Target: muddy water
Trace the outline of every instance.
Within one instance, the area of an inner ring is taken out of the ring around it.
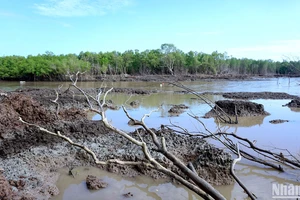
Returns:
[[[59,195],[52,198],[52,200],[109,200],[113,199],[117,200],[122,199],[128,199],[123,195],[129,193],[134,194],[130,199],[137,200],[143,199],[144,200],[181,200],[185,199],[190,200],[201,199],[195,194],[181,185],[167,182],[163,180],[154,180],[147,177],[125,178],[118,175],[109,173],[95,168],[88,168],[81,167],[73,169],[76,178],[68,175],[68,169],[62,169],[60,171],[61,175],[57,183],[59,190],[62,191]],[[295,179],[293,182],[291,179],[287,180],[288,176],[292,176],[287,173],[280,173],[274,170],[266,169],[262,170],[260,167],[243,164],[238,164],[236,167],[236,173],[247,187],[251,191],[260,199],[268,200],[272,198],[271,188],[273,183],[293,184],[298,186],[299,180]],[[246,195],[237,183],[232,185],[222,186],[214,186],[227,199],[236,199],[240,200],[244,199],[248,199]],[[107,187],[98,191],[91,191],[87,189],[85,178],[90,174],[94,175],[101,179],[109,185]]]
[[[173,199],[175,200],[186,199],[193,200],[198,196],[179,185],[168,183],[164,180],[154,180],[150,178],[144,176],[133,178],[123,178],[120,176],[100,170],[96,168],[87,168],[81,167],[73,169],[73,172],[75,172],[75,178],[68,175],[68,169],[63,169],[60,171],[61,175],[57,184],[58,188],[64,192],[53,198],[53,200],[62,200],[60,199],[69,200],[108,200],[127,199],[124,195],[130,192],[133,196],[128,199],[137,200],[142,200]],[[90,191],[87,189],[85,180],[88,174],[92,174],[100,178],[109,185],[107,187],[98,191]]]
[[[220,126],[222,131],[232,132],[256,142],[257,145],[268,149],[274,149],[275,147],[279,149],[289,149],[293,154],[300,155],[300,109],[291,109],[283,106],[291,100],[251,100],[254,102],[260,103],[264,105],[265,109],[271,115],[256,117],[245,117],[239,118],[239,125],[229,125],[221,124]],[[148,113],[152,110],[158,108],[159,102],[150,103],[152,98],[159,99],[161,103],[165,101],[174,104],[178,104],[183,103],[189,106],[189,109],[184,113],[176,117],[169,115],[167,111],[171,106],[165,103],[160,110],[154,113],[148,118],[146,118],[146,123],[157,129],[162,124],[169,124],[171,123],[182,126],[192,131],[204,131],[204,128],[196,121],[189,117],[187,113],[193,113],[201,116],[210,109],[207,105],[200,101],[192,100],[189,95],[172,95],[171,99],[168,94],[156,94],[149,97],[140,97],[145,99],[139,100],[142,102],[140,108],[136,109],[128,107],[128,112],[133,116],[139,118],[144,113]],[[283,173],[268,169],[262,166],[242,159],[242,164],[236,166],[236,170],[237,174],[248,188],[252,191],[261,199],[272,199],[272,183],[291,183],[296,185],[300,185],[300,172],[297,170],[289,170]],[[216,187],[227,199],[247,199],[240,186],[237,184],[229,186]],[[108,111],[107,115],[114,125],[122,129],[130,131],[136,128],[128,126],[126,117],[121,110],[117,111]],[[210,130],[217,131],[217,125],[213,119],[201,119]],[[289,120],[289,122],[278,124],[272,124],[268,122],[275,119],[280,119]],[[125,98],[118,95],[110,97],[116,101],[126,101]],[[211,100],[217,100],[222,99],[222,96],[206,96]],[[209,141],[221,147],[222,145],[214,141]],[[100,119],[97,115],[92,119]],[[242,149],[248,151],[243,146]]]
[[[194,90],[198,92],[259,92],[263,91],[276,92],[286,92],[290,94],[296,95],[300,95],[299,85],[300,83],[300,78],[269,78],[265,79],[257,79],[244,81],[242,80],[233,81],[225,80],[199,81],[185,82],[181,82],[185,85]],[[162,88],[159,82],[104,82],[106,83],[98,82],[78,82],[78,86],[82,88],[99,88],[105,86],[109,87],[124,88],[137,88],[153,90],[174,91],[183,90],[166,84]],[[6,82],[0,81],[0,89],[9,90],[14,90],[20,87],[28,87],[51,88],[55,88],[62,84],[66,87],[70,83],[66,82],[27,82],[21,86],[19,82]]]
[[[79,168],[79,175],[74,179],[66,176],[66,171],[62,171],[62,175],[58,185],[62,195],[55,199],[123,199],[122,193],[132,192],[135,199],[194,199],[194,196],[182,187],[168,183],[163,183],[146,178],[124,179],[118,176],[96,171],[94,169],[86,170]],[[177,88],[168,86],[159,87],[159,83],[137,82],[107,83],[107,87],[133,87],[137,88],[162,90],[167,93],[158,93],[147,96],[130,96],[122,94],[110,94],[107,99],[112,99],[116,104],[125,106],[132,117],[139,118],[155,109],[161,108],[144,121],[151,127],[157,128],[162,124],[173,124],[182,126],[193,132],[204,131],[204,128],[196,121],[188,116],[188,112],[202,117],[210,108],[201,101],[193,99],[192,95],[173,94],[172,91],[181,90]],[[252,100],[255,102],[264,104],[265,110],[271,114],[265,117],[239,118],[239,125],[225,125],[221,124],[221,129],[228,132],[232,132],[255,141],[258,146],[272,149],[275,147],[284,149],[288,149],[293,153],[300,155],[300,109],[292,109],[282,106],[291,100]],[[210,82],[185,82],[184,84],[193,89],[199,92],[257,92],[261,91],[282,92],[300,96],[300,78],[281,78],[279,79],[269,79],[253,81],[220,81],[218,80]],[[263,166],[242,160],[242,164],[240,164],[235,168],[238,175],[247,187],[252,191],[261,199],[271,199],[271,187],[272,183],[292,183],[298,185],[300,184],[300,175],[298,171],[292,170],[282,173],[262,167]],[[108,182],[110,186],[107,188],[98,192],[89,192],[84,185],[85,173],[98,175]],[[107,111],[107,116],[116,127],[129,131],[135,128],[127,125],[128,120],[121,109],[114,111],[111,110]],[[246,195],[239,186],[237,184],[229,186],[216,187],[228,199],[245,199]],[[170,116],[168,111],[172,104],[180,104],[182,103],[189,106],[185,113],[178,116]],[[43,82],[41,83],[26,83],[23,87],[56,88],[60,83],[55,82],[47,83]],[[0,89],[9,90],[13,90],[20,87],[18,82],[0,82]],[[201,119],[211,131],[217,130],[217,125],[213,119]],[[81,87],[101,87],[101,83],[96,83],[87,82],[78,84]],[[139,100],[142,104],[137,108],[133,108],[128,105],[132,100]],[[272,124],[268,122],[275,119],[280,119],[289,120],[289,122],[278,124]],[[215,95],[206,97],[212,101],[223,99],[223,97]],[[90,115],[92,119],[97,120],[100,116]],[[173,198],[170,196],[176,194]],[[67,83],[64,83],[66,88]]]

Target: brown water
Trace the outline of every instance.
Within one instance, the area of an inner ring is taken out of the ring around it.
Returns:
[[[95,168],[88,168],[80,167],[73,169],[76,178],[68,175],[68,169],[62,169],[60,171],[61,175],[57,183],[59,190],[62,191],[59,195],[52,198],[52,200],[95,200],[128,199],[122,195],[129,192],[134,195],[129,199],[140,200],[140,199],[147,200],[184,200],[182,199],[191,200],[201,199],[194,193],[184,187],[185,186],[167,182],[163,180],[156,180],[142,176],[134,178],[126,178]],[[256,166],[251,166],[243,164],[238,164],[236,167],[236,173],[247,187],[251,191],[260,199],[264,199],[267,200],[272,199],[271,186],[272,183],[290,183],[295,185],[299,185],[299,181],[286,180],[287,174],[268,169],[262,169]],[[239,185],[235,183],[234,185],[220,186],[214,186],[227,199],[236,199],[240,200],[244,199],[248,199],[246,194],[242,190]],[[91,191],[87,189],[85,180],[87,176],[92,174],[100,178],[105,182],[108,183],[108,187],[95,191]]]
[[[258,92],[262,91],[277,92],[287,92],[287,93],[300,96],[300,78],[269,78],[265,79],[258,79],[247,81],[239,80],[235,81],[223,80],[202,81],[182,82],[185,85],[194,90],[198,92]],[[159,82],[98,82],[78,82],[78,86],[82,88],[99,88],[105,86],[110,87],[123,88],[137,88],[153,90],[174,91],[183,90],[166,84],[161,88]],[[62,84],[66,87],[70,82],[26,82],[24,85],[20,86],[20,82],[10,82],[0,81],[0,89],[8,90],[14,90],[20,87],[28,87],[51,88],[55,88]]]
[[[60,171],[61,175],[57,184],[59,189],[64,192],[51,199],[55,200],[59,200],[63,199],[68,200],[97,200],[128,199],[122,195],[129,192],[134,195],[130,199],[136,200],[140,200],[173,199],[187,199],[191,200],[196,199],[197,195],[181,186],[172,183],[168,183],[164,180],[156,180],[143,176],[138,177],[134,178],[123,178],[120,176],[95,168],[88,168],[81,167],[73,169],[73,172],[77,173],[74,178],[68,175],[68,169],[63,169]],[[88,174],[92,174],[100,178],[109,185],[107,187],[98,191],[89,191],[86,186],[85,180]]]
[[[194,199],[197,197],[181,186],[150,179],[143,177],[138,177],[134,179],[124,179],[119,176],[110,174],[93,169],[85,170],[79,167],[79,175],[75,179],[66,175],[66,170],[61,171],[62,175],[58,183],[61,195],[54,199],[62,199],[66,200],[73,199],[123,199],[122,194],[129,192],[134,194],[133,199]],[[159,83],[137,82],[112,82],[107,84],[107,87],[130,87],[155,90],[162,90],[166,93],[158,93],[147,96],[131,96],[123,94],[112,94],[107,97],[112,100],[117,104],[126,106],[130,115],[135,118],[139,118],[153,110],[162,107],[159,111],[155,112],[148,118],[146,118],[146,123],[151,127],[158,128],[162,124],[168,124],[172,123],[187,128],[191,131],[203,131],[204,129],[198,122],[188,116],[187,112],[202,116],[211,109],[199,100],[191,99],[195,96],[189,95],[175,94],[171,91],[181,90],[181,89],[169,86],[159,87]],[[291,100],[253,100],[264,105],[265,109],[271,115],[264,117],[239,118],[239,125],[221,125],[221,129],[228,132],[232,132],[252,140],[257,140],[256,144],[261,147],[273,149],[275,147],[289,150],[296,155],[300,155],[300,109],[292,109],[282,106]],[[296,78],[289,80],[286,78],[268,79],[256,81],[219,81],[205,82],[201,81],[193,82],[185,82],[184,84],[193,89],[199,92],[257,92],[261,91],[282,92],[300,96],[300,79]],[[271,199],[271,186],[273,182],[278,183],[291,183],[299,185],[300,177],[299,171],[295,170],[290,170],[284,173],[281,173],[247,161],[243,159],[241,164],[237,165],[236,170],[238,175],[247,187],[261,199]],[[98,192],[91,192],[87,190],[84,181],[87,174],[94,174],[102,178],[109,183],[109,187]],[[113,111],[108,109],[107,116],[115,126],[124,130],[130,131],[135,128],[127,125],[128,120],[122,110]],[[235,184],[230,186],[215,187],[228,199],[245,199],[246,195],[238,185]],[[177,117],[171,116],[167,112],[171,105],[169,104],[180,104],[182,103],[189,106],[189,110]],[[27,83],[21,87],[55,88],[62,83],[52,82],[47,83],[43,82],[31,83]],[[9,90],[13,90],[21,86],[16,82],[0,82],[0,89]],[[213,119],[201,119],[211,131],[217,130],[217,125]],[[78,85],[84,88],[97,87],[101,87],[102,83],[96,82],[85,82]],[[289,120],[289,122],[280,124],[272,124],[268,122],[274,119],[280,119]],[[139,100],[142,104],[137,108],[130,108],[129,103],[134,100]],[[223,97],[216,95],[207,95],[206,97],[212,101],[223,99]],[[90,115],[92,119],[97,120],[100,116]],[[217,145],[221,145],[214,141],[210,141]],[[67,83],[62,84],[67,88]]]

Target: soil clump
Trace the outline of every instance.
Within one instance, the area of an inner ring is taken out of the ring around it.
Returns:
[[[91,175],[88,175],[86,179],[86,184],[88,189],[93,190],[98,190],[102,188],[106,188],[108,184],[104,182],[100,179],[95,176]]]
[[[300,99],[298,96],[292,95],[286,93],[280,92],[231,92],[229,93],[224,93],[222,96],[226,98],[233,99],[245,99],[249,100],[258,99],[291,99],[295,98]]]
[[[189,107],[183,104],[178,104],[180,105],[173,105],[168,111],[168,113],[172,116],[178,116],[182,113],[187,109],[189,108]]]
[[[270,120],[269,123],[276,124],[287,122],[289,122],[289,120],[276,119],[274,120]]]
[[[216,106],[207,113],[206,113],[204,117],[207,118],[214,117],[218,116],[218,113],[223,113],[224,111],[227,115],[232,116],[244,117],[269,115],[269,113],[264,110],[264,106],[261,104],[256,103],[248,101],[243,101],[233,100],[235,101],[229,100],[220,100],[215,102]]]
[[[291,108],[300,108],[300,99],[294,99],[292,100],[287,104],[283,106],[287,106]]]

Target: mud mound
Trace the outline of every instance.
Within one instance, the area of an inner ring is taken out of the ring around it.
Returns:
[[[198,149],[200,156],[198,156],[196,160],[193,161],[193,164],[200,177],[215,185],[226,184],[232,184],[233,182],[232,177],[229,170],[232,161],[230,157],[225,154],[222,150],[215,148],[211,148],[213,147],[209,145],[205,145],[202,149]]]
[[[189,107],[183,104],[178,104],[180,105],[174,105],[169,109],[168,113],[172,116],[177,116],[184,112],[186,108],[187,110]]]
[[[140,103],[138,100],[133,100],[135,101],[130,102],[130,107],[131,105],[134,109],[135,108],[139,107]]]
[[[33,123],[42,124],[47,124],[53,122],[56,117],[44,108],[38,102],[34,100],[29,96],[22,94],[12,93],[14,94],[9,94],[0,101],[0,136],[16,131],[23,130],[24,126],[19,120],[19,116],[26,121]]]
[[[109,185],[105,182],[104,182],[100,179],[95,176],[91,175],[88,175],[86,179],[86,184],[88,189],[93,190],[98,190],[102,188],[105,188]]]
[[[233,99],[270,99],[288,99],[299,98],[299,97],[285,93],[279,92],[232,92],[230,93],[225,93],[224,92],[223,97]]]
[[[270,120],[269,123],[275,124],[286,123],[284,122],[289,122],[289,120],[276,119],[274,120]]]
[[[112,92],[121,93],[133,94],[142,95],[148,95],[152,93],[156,93],[158,91],[149,91],[140,89],[124,88],[114,88],[112,91]]]
[[[62,141],[57,138],[47,134],[43,134],[35,128],[26,126],[19,121],[19,117],[28,122],[32,123],[37,124],[55,131],[56,127],[60,127],[65,126],[66,121],[70,121],[81,120],[86,118],[86,113],[80,110],[74,108],[70,109],[64,109],[59,112],[60,116],[64,121],[64,123],[59,123],[56,118],[54,112],[48,110],[38,102],[31,97],[31,96],[20,93],[10,93],[4,98],[0,102],[0,157],[5,158],[16,154],[33,147],[43,145],[50,145],[54,142]],[[79,128],[76,129],[80,130]]]
[[[155,131],[158,136],[163,135],[166,142],[167,149],[184,163],[192,162],[198,171],[201,178],[208,178],[208,182],[217,185],[221,185],[233,183],[233,179],[230,175],[230,170],[231,156],[223,151],[216,148],[200,138],[195,138],[176,134],[164,129]],[[136,161],[140,161],[144,160],[144,155],[142,151],[133,144],[116,135],[115,139],[112,140],[112,138],[105,142],[101,142],[109,145],[107,146],[114,146],[108,143],[120,143],[117,151],[106,154],[102,160],[106,160],[110,158],[114,158],[122,160]],[[133,169],[129,166],[120,166],[120,168],[115,165],[108,166],[108,171],[116,173],[120,173],[127,176],[130,175],[138,175],[140,173],[154,178],[169,178],[156,170],[146,169],[141,166],[136,167]],[[159,162],[173,171],[184,176],[181,171],[162,155],[153,150],[155,146],[152,141],[151,135],[147,134],[143,129],[139,129],[139,134],[149,147],[151,155]],[[129,134],[137,139],[139,138],[137,133]],[[109,136],[112,137],[110,133],[109,135],[102,135],[102,140]],[[138,174],[136,170],[138,170]]]
[[[237,116],[241,117],[248,116],[258,116],[269,115],[269,113],[264,110],[264,106],[263,105],[248,101],[235,101],[225,100],[221,100],[214,103],[217,105],[212,109],[212,110],[205,114],[204,118],[215,117],[217,112],[215,111],[220,112],[224,111],[227,115],[231,116],[235,116],[237,113]]]
[[[296,99],[291,100],[288,104],[287,104],[283,106],[287,106],[291,108],[300,108],[300,100]]]
[[[55,116],[50,112],[45,109],[41,104],[29,96],[23,94],[13,93],[6,98],[5,97],[1,103],[2,106],[6,107],[6,111],[14,113],[14,117],[16,113],[25,120],[32,123],[45,124],[51,123],[55,120]]]
[[[0,114],[1,112],[0,119],[0,136],[2,136],[3,138],[4,133],[7,133],[7,131],[13,129],[17,129],[23,127],[23,125],[19,122],[18,117],[19,119],[19,115],[12,107],[12,106],[6,103],[0,102]]]

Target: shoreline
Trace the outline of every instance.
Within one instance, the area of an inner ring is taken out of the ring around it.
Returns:
[[[110,81],[117,82],[115,81],[126,82],[138,81],[147,82],[163,82],[186,81],[191,81],[208,80],[206,81],[213,80],[251,80],[255,79],[256,80],[270,78],[296,78],[300,77],[300,75],[282,75],[278,74],[262,75],[258,75],[236,74],[221,74],[217,75],[197,74],[187,74],[185,75],[179,74],[175,75],[108,75],[94,76],[94,77],[87,75],[83,75],[79,77],[78,81],[84,82],[103,81]],[[69,81],[71,80],[67,79],[62,80],[60,79],[52,79],[50,80],[46,79],[44,80],[38,80],[34,81],[28,80],[28,82],[39,82],[56,81],[60,82]],[[27,81],[19,78],[18,79],[8,80],[0,80],[0,84],[2,82],[8,82],[19,81],[23,83]]]

